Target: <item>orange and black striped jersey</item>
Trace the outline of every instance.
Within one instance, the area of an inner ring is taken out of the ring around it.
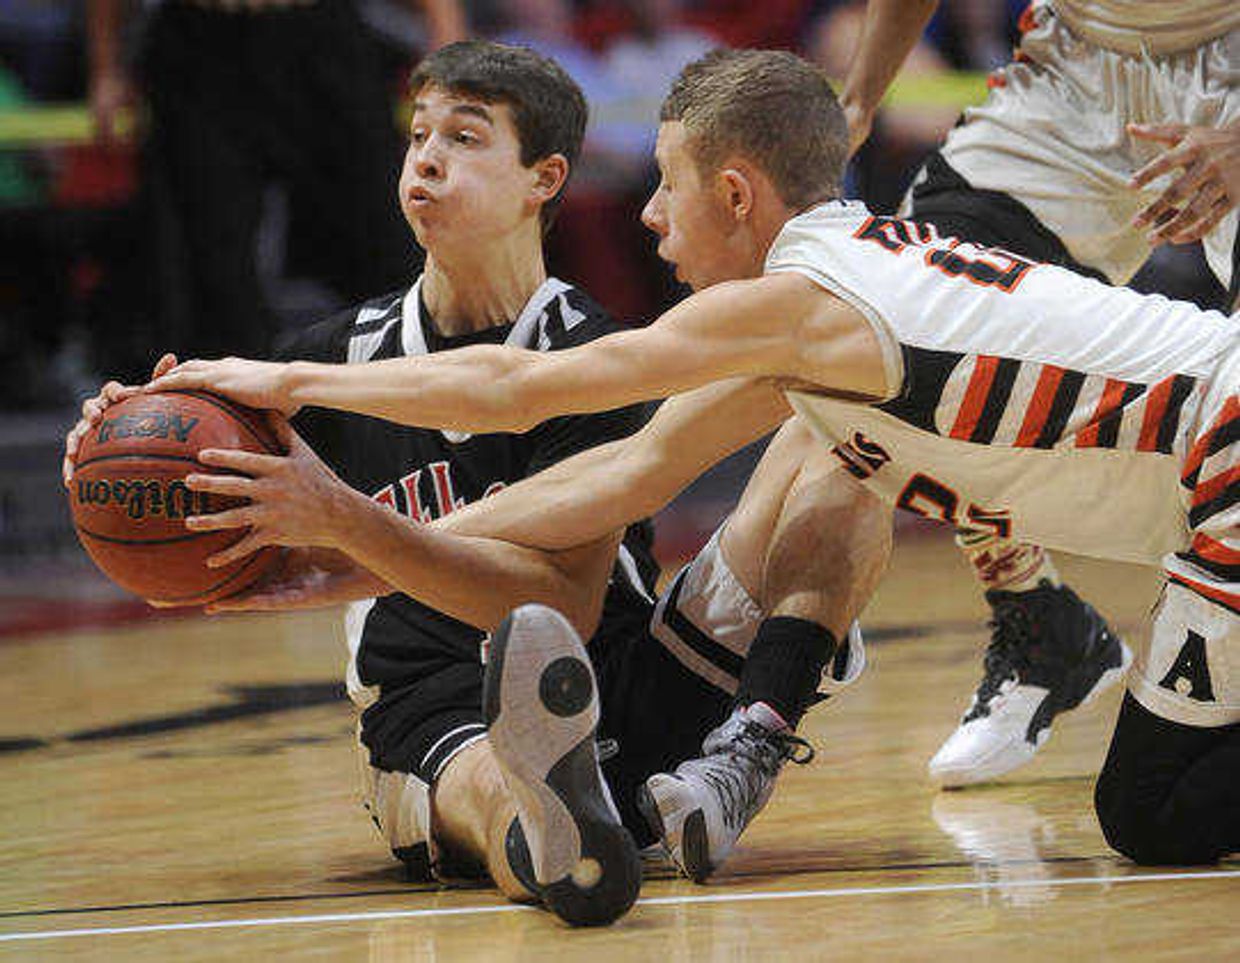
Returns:
[[[789,221],[772,247],[766,270],[799,272],[853,305],[869,320],[885,352],[890,398],[871,406],[815,394],[789,393],[794,409],[831,445],[848,470],[902,508],[948,521],[1003,525],[1016,538],[1083,554],[1152,563],[1169,553],[1193,551],[1194,537],[1231,541],[1205,529],[1233,523],[1240,486],[1233,459],[1240,337],[1237,320],[1159,296],[1146,296],[998,250],[939,235],[929,225],[873,215],[860,204],[831,201]]]

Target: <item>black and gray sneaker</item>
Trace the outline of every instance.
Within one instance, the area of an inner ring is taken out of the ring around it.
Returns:
[[[806,741],[792,734],[779,716],[762,702],[734,710],[728,720],[709,734],[703,742],[703,756],[680,764],[674,773],[653,774],[639,790],[639,807],[680,869],[697,882],[703,882],[730,855],[740,835],[771,798],[778,773],[787,760],[803,765],[813,759],[813,749]]]
[[[1109,629],[1102,617],[1070,589],[1043,580],[1037,588],[1024,592],[990,591],[985,595],[993,610],[992,635],[984,660],[984,675],[960,724],[927,765],[932,779],[947,788],[988,781],[1027,763],[1048,739],[1054,716],[1089,702],[1122,678],[1132,660],[1130,649]]]
[[[600,770],[595,735],[599,719],[597,687],[587,654],[573,627],[557,612],[542,605],[525,605],[513,611],[491,638],[482,702],[490,744],[517,809],[518,823],[508,836],[509,861],[520,880],[530,883],[545,905],[571,925],[606,925],[623,915],[635,902],[641,882],[641,862],[632,835],[623,827]]]

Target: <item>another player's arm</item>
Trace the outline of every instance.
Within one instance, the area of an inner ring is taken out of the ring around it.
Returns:
[[[468,535],[488,536],[539,549],[563,550],[654,514],[711,465],[772,430],[792,413],[775,382],[731,379],[701,388],[667,400],[642,430],[630,436],[581,453],[436,521],[433,526]]]
[[[602,411],[684,392],[714,381],[735,377],[770,377],[791,379],[853,394],[879,396],[888,390],[878,365],[875,336],[858,312],[799,274],[779,273],[754,279],[720,284],[690,297],[645,329],[611,335],[566,351],[542,352],[487,345],[358,365],[325,365],[298,362],[279,365],[233,359],[188,362],[155,381],[145,390],[200,388],[216,390],[244,403],[292,413],[306,404],[348,410],[414,426],[473,431],[523,431],[556,415]]]
[[[536,601],[561,609],[582,632],[590,634],[601,610],[608,575],[625,525],[654,513],[709,466],[771,430],[792,414],[781,393],[773,383],[728,381],[668,401],[639,433],[589,449],[430,524],[421,526],[367,499],[350,510],[335,546],[391,585],[435,608],[485,628],[492,628],[518,603]]]
[[[849,124],[850,152],[855,152],[869,136],[875,114],[886,92],[933,15],[939,0],[869,0],[861,39],[841,89],[840,102]]]

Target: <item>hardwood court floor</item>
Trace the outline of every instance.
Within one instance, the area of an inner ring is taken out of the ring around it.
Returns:
[[[571,932],[544,913],[507,904],[489,889],[449,890],[403,883],[355,800],[351,714],[337,693],[344,651],[332,617],[314,616],[198,620],[10,641],[0,646],[0,749],[0,935],[0,958],[133,960],[284,959],[543,961],[555,954],[593,960],[937,959],[971,954],[976,960],[1235,959],[1240,955],[1240,861],[1203,871],[1138,869],[1109,852],[1089,807],[1091,789],[1116,709],[1116,696],[1059,723],[1052,745],[1027,769],[986,789],[938,794],[925,782],[924,763],[951,728],[974,683],[984,642],[983,608],[947,541],[923,537],[902,543],[891,574],[868,614],[871,669],[856,690],[811,714],[804,730],[819,749],[812,765],[788,768],[777,794],[723,874],[705,887],[664,876],[647,882],[640,904],[608,931]],[[1135,568],[1067,561],[1062,567],[1120,628],[1134,637],[1153,596],[1154,578]]]

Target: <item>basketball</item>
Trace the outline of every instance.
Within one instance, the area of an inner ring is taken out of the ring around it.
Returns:
[[[107,409],[101,422],[82,442],[69,491],[70,507],[77,536],[94,562],[113,582],[149,601],[176,606],[201,605],[239,593],[264,575],[278,558],[278,550],[269,546],[221,568],[207,568],[205,559],[242,539],[246,530],[192,532],[184,526],[186,516],[213,513],[241,504],[243,500],[190,490],[183,481],[189,473],[214,471],[197,460],[198,451],[210,448],[239,449],[259,453],[282,453],[282,448],[260,413],[204,391],[172,391],[131,397]]]

